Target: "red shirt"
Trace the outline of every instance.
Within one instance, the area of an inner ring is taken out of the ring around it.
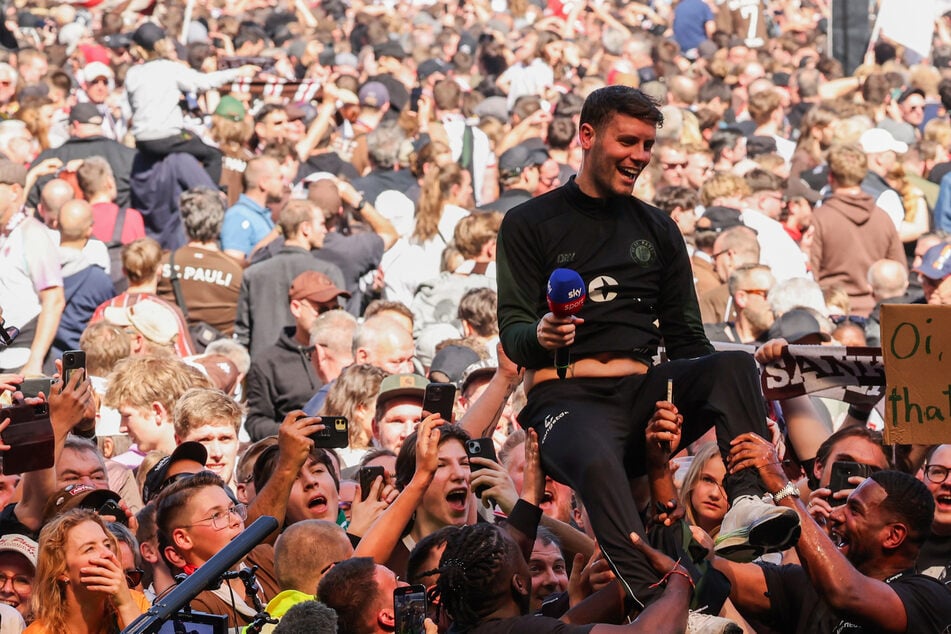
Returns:
[[[119,208],[115,203],[97,203],[92,205],[93,221],[92,236],[97,239],[107,244],[111,242],[116,219]],[[144,220],[140,212],[132,208],[127,208],[124,225],[120,239],[121,244],[127,244],[135,240],[146,236]]]

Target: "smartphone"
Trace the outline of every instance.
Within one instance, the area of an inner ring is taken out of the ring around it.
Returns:
[[[378,477],[383,477],[385,482],[385,471],[383,466],[364,466],[359,469],[358,474],[358,480],[361,491],[361,500],[366,500],[373,484]]]
[[[49,416],[49,408],[47,402],[33,405],[22,404],[0,409],[0,421],[9,417],[10,424],[2,435],[4,443],[10,445],[11,449],[2,453],[2,466],[4,474],[9,475],[50,468],[54,461],[54,440],[53,431]]]
[[[317,432],[311,436],[317,448],[346,448],[349,444],[348,419],[343,416],[322,416],[321,421],[325,428],[323,431]]]
[[[26,398],[37,397],[41,391],[47,398],[50,396],[50,391],[53,380],[51,377],[41,377],[37,378],[26,379],[19,385],[19,390]]]
[[[63,375],[64,385],[68,385],[74,371],[82,369],[85,373],[86,357],[85,351],[79,350],[71,350],[63,353],[62,361],[63,369]]]
[[[465,450],[467,455],[470,459],[476,457],[488,459],[498,463],[492,438],[487,437],[467,440],[465,444]],[[479,470],[484,469],[484,467],[470,463],[470,477],[475,475]],[[474,490],[476,494],[481,499],[486,487],[481,486]]]
[[[423,585],[416,584],[402,587],[394,588],[395,634],[424,634],[424,621],[426,617],[426,591]]]
[[[856,476],[867,478],[873,473],[874,469],[870,465],[849,461],[835,461],[832,466],[829,487],[833,494],[842,490],[850,490],[856,486],[849,482],[849,478]],[[846,500],[830,497],[829,500],[830,505],[835,506],[844,504]]]
[[[448,422],[452,422],[452,415],[455,398],[456,389],[454,385],[449,383],[430,383],[426,386],[422,408],[425,411],[431,413],[439,413],[442,419]]]

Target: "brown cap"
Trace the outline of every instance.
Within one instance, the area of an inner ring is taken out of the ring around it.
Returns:
[[[25,188],[27,171],[26,167],[19,163],[6,159],[0,159],[0,184],[5,184],[10,185],[17,184]]]
[[[90,485],[81,483],[69,485],[55,493],[46,506],[43,520],[44,524],[59,515],[75,508],[85,508],[97,510],[108,501],[118,502],[122,498],[116,493],[106,489],[98,489]]]
[[[294,279],[289,290],[289,300],[310,300],[318,302],[326,302],[338,297],[350,298],[350,293],[335,286],[332,280],[324,274],[316,271],[305,271]]]

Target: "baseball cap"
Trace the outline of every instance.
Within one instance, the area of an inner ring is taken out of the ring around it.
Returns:
[[[448,345],[435,354],[430,366],[429,377],[432,382],[460,384],[466,368],[480,360],[479,354],[467,346],[455,345]]]
[[[349,298],[350,293],[335,286],[332,280],[324,274],[316,271],[305,271],[297,276],[293,281],[289,291],[289,300],[310,300],[318,302],[326,302],[341,296]]]
[[[379,392],[377,398],[378,405],[390,399],[402,396],[418,397],[421,401],[425,392],[425,388],[430,382],[424,377],[417,374],[408,373],[404,374],[390,375],[384,378],[381,383]]]
[[[230,95],[222,96],[213,114],[235,122],[240,122],[245,118],[246,114],[245,108],[241,101]]]
[[[19,554],[26,558],[35,569],[37,559],[37,553],[38,547],[37,542],[25,535],[13,533],[9,533],[0,537],[0,552],[14,552]]]
[[[933,280],[942,280],[949,275],[951,275],[951,244],[944,243],[935,245],[928,249],[922,258],[922,263],[918,266],[913,270]]]
[[[69,485],[58,491],[48,502],[45,508],[43,519],[44,524],[59,515],[75,508],[84,508],[97,510],[108,501],[118,502],[122,499],[117,493],[107,489],[98,489],[88,484],[79,483]]]
[[[721,206],[713,206],[706,208],[702,216],[696,220],[696,229],[711,231],[718,233],[730,228],[737,226],[743,226],[739,210],[732,208]]]
[[[144,481],[142,499],[146,504],[156,497],[168,483],[168,472],[174,463],[183,460],[191,460],[205,466],[208,456],[207,451],[203,445],[194,441],[187,441],[178,445],[170,455],[162,458],[148,472]]]
[[[491,378],[497,370],[497,362],[492,359],[485,359],[472,364],[465,369],[461,385],[461,392],[464,393],[471,383],[483,377]]]
[[[186,363],[204,373],[214,386],[229,395],[233,394],[240,376],[240,370],[232,360],[223,354],[214,353],[193,356],[185,359]]]
[[[864,152],[869,153],[880,153],[888,151],[893,151],[899,154],[904,154],[909,149],[906,143],[896,140],[892,134],[886,130],[879,128],[873,128],[863,132],[859,140],[859,144]]]
[[[366,83],[359,89],[358,96],[360,105],[380,108],[389,103],[390,99],[389,91],[381,82],[372,81]]]
[[[0,158],[0,184],[5,184],[10,185],[17,184],[24,188],[26,182],[27,170],[22,164],[6,159]]]
[[[825,343],[831,340],[831,336],[827,333],[822,332],[819,322],[809,311],[802,309],[794,309],[785,313],[777,319],[769,330],[769,339],[782,338],[792,344],[798,343],[809,336],[816,336]]]
[[[88,102],[75,104],[70,110],[68,121],[70,124],[75,123],[101,125],[103,118],[96,105]]]
[[[155,300],[146,299],[129,306],[121,307],[107,307],[104,312],[104,316],[107,321],[118,326],[132,326],[148,340],[161,345],[167,345],[174,341],[179,331],[177,316],[170,308]]]
[[[436,59],[427,59],[419,64],[417,68],[417,75],[420,80],[423,80],[435,73],[440,73],[445,74],[448,70],[448,66],[440,60]]]
[[[509,113],[506,98],[501,96],[492,96],[486,98],[474,107],[473,112],[480,117],[492,117],[504,123],[508,121],[509,117]]]
[[[499,157],[498,163],[501,176],[506,177],[518,176],[524,169],[534,166],[543,164],[549,157],[548,151],[543,147],[529,141],[524,141],[506,151]]]
[[[402,46],[397,41],[389,40],[373,47],[373,51],[376,58],[379,59],[382,57],[392,57],[401,60],[405,59],[406,53]]]
[[[909,87],[900,94],[897,99],[897,103],[901,104],[911,96],[916,94],[924,98],[926,93],[920,88],[913,87]]]
[[[355,54],[347,52],[339,52],[341,53],[336,53],[333,59],[333,65],[340,67],[348,67],[356,70],[359,66],[359,60]]]
[[[105,77],[111,80],[114,78],[114,74],[111,68],[105,63],[98,61],[94,61],[87,63],[83,69],[83,75],[84,79],[87,83],[101,77]]]
[[[136,29],[131,38],[133,42],[148,51],[153,51],[156,43],[162,40],[166,37],[165,31],[156,24],[147,21]]]
[[[777,153],[777,144],[775,139],[770,136],[750,136],[747,141],[747,153],[750,158],[766,154]]]

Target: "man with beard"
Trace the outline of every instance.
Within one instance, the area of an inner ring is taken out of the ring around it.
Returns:
[[[926,486],[909,474],[897,471],[877,471],[851,492],[846,503],[834,508],[824,529],[810,517],[809,510],[787,478],[773,445],[752,433],[737,438],[727,461],[728,473],[756,469],[777,504],[793,509],[801,519],[802,535],[795,549],[803,565],[737,564],[716,558],[713,564],[728,576],[732,584],[730,598],[738,608],[756,615],[778,631],[802,633],[863,632],[945,632],[951,625],[951,605],[946,588],[932,578],[915,573],[915,563],[929,533],[935,509],[934,501]]]
[[[775,280],[768,266],[757,264],[745,264],[736,268],[729,277],[728,286],[736,316],[734,321],[711,324],[704,324],[705,333],[711,341],[742,343],[764,343],[769,329],[773,323],[774,317],[767,298],[769,290],[774,286]]]
[[[582,169],[566,185],[511,209],[504,218],[498,241],[499,326],[506,356],[526,370],[524,387],[529,399],[518,420],[526,428],[535,428],[541,443],[542,466],[554,479],[573,488],[585,502],[593,532],[628,596],[642,605],[657,597],[657,573],[629,540],[630,530],[645,534],[633,497],[618,494],[618,486],[645,473],[645,429],[656,403],[671,393],[684,418],[683,444],[691,443],[713,426],[725,460],[733,438],[754,429],[765,435],[766,412],[753,359],[738,351],[715,353],[703,332],[690,263],[682,235],[669,215],[631,196],[637,178],[649,162],[662,115],[656,104],[641,91],[620,85],[595,90],[586,99],[580,116],[579,139],[583,152]],[[763,487],[754,470],[728,475],[724,484],[733,508],[726,516],[717,551],[743,557],[786,547],[797,537],[799,521],[795,514],[762,501]],[[546,279],[559,267],[572,267],[580,278],[587,298],[578,315],[556,316],[546,303]],[[650,367],[662,336],[671,362]],[[572,347],[568,367],[554,367],[555,350]]]

